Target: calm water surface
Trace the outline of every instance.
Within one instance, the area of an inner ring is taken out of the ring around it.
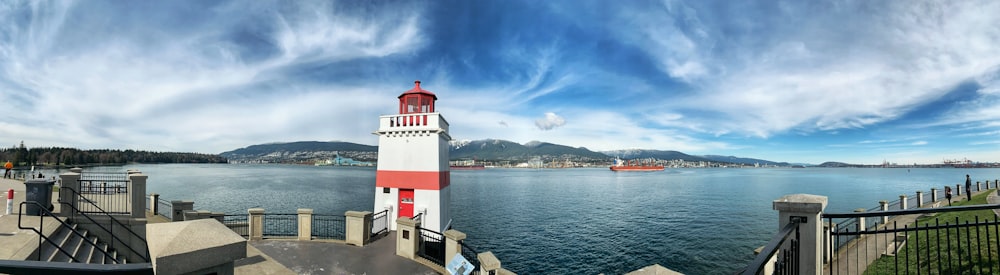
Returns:
[[[493,251],[503,262],[504,267],[521,274],[620,274],[656,263],[687,274],[731,274],[752,260],[752,250],[764,244],[778,228],[776,212],[771,209],[771,201],[786,194],[805,193],[829,196],[828,212],[849,212],[856,208],[877,206],[879,200],[896,200],[898,196],[945,185],[963,183],[965,174],[971,174],[974,180],[1000,179],[999,169],[853,169],[849,168],[761,169],[671,169],[661,172],[632,172],[618,173],[596,169],[490,169],[478,171],[452,171],[452,191],[453,227],[468,234],[467,242],[480,251]],[[194,200],[196,209],[245,214],[247,208],[262,207],[269,213],[294,213],[296,208],[313,208],[316,213],[331,214],[354,210],[371,210],[374,198],[375,169],[371,168],[325,167],[282,165],[129,165],[123,169],[138,169],[149,175],[148,192],[158,193],[166,200]]]

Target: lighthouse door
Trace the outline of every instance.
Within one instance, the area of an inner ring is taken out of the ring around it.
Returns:
[[[414,205],[414,189],[399,189],[399,206],[398,217],[413,217]]]

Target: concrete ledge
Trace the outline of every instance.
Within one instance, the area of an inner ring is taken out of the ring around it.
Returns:
[[[154,269],[156,274],[206,274],[210,273],[225,274],[233,274],[233,261],[243,258],[247,255],[246,241],[241,237],[215,219],[203,219],[199,220],[167,223],[151,224],[147,225],[148,243]]]
[[[668,269],[658,264],[653,265],[649,266],[636,270],[632,272],[626,273],[626,275],[678,275],[683,274],[669,269]]]

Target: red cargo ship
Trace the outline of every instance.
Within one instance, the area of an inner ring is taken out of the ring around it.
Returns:
[[[616,158],[615,160],[615,164],[610,167],[610,170],[615,171],[660,171],[664,170],[664,166],[651,163],[644,163],[637,160],[626,161]]]

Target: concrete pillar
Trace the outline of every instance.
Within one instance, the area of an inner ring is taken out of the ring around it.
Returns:
[[[254,241],[258,241],[263,239],[263,221],[265,209],[261,208],[252,208],[248,209],[249,219],[249,240]]]
[[[215,219],[221,223],[224,223],[225,217],[224,219],[225,213],[223,212],[211,212],[209,218]]]
[[[827,204],[828,198],[823,196],[804,194],[794,194],[792,195],[787,195],[773,201],[773,209],[779,211],[779,229],[790,223],[793,218],[800,221],[799,228],[799,241],[800,247],[799,270],[793,271],[796,274],[820,274],[823,268],[822,257],[822,234],[823,236],[821,215]],[[786,242],[781,249],[789,249],[791,242]],[[481,266],[485,265],[481,259]]]
[[[908,209],[907,204],[907,197],[904,193],[899,196],[900,200],[900,208],[901,210],[905,210]]]
[[[146,191],[146,185],[148,176],[138,173],[131,173],[127,175],[129,180],[128,185],[128,189],[130,197],[131,209],[131,217],[136,218],[145,218],[145,214],[144,203]]]
[[[79,194],[80,190],[80,185],[79,180],[81,176],[82,169],[78,168],[73,168],[69,172],[60,174],[61,185],[60,188],[71,189],[76,192],[59,192],[59,201],[69,204],[73,207],[59,212],[63,216],[71,216],[73,208],[79,209],[78,201],[74,193]]]
[[[924,196],[922,191],[916,191],[917,199],[917,205],[913,206],[916,208],[917,208],[921,207],[924,204],[923,201]]]
[[[312,221],[313,209],[304,209],[300,208],[297,209],[298,219],[298,240],[307,241],[312,239],[311,235],[312,229],[311,223]]]
[[[882,200],[878,203],[880,203],[880,207],[881,211],[885,212],[889,210],[888,201],[884,200]],[[887,216],[883,216],[881,217],[882,221],[882,224],[887,224],[889,219],[889,217]]]
[[[418,223],[408,217],[399,217],[396,221],[397,226],[396,255],[409,259],[414,259],[417,251],[419,232],[417,231]]]
[[[937,190],[936,188],[931,188],[931,203],[936,202],[938,201],[938,197]]]
[[[857,223],[856,226],[856,230],[859,232],[863,231],[867,229],[866,224],[865,217],[858,217]],[[866,211],[866,209],[862,208],[858,208],[853,211],[856,213],[862,213]]]
[[[345,242],[348,244],[352,244],[356,246],[364,246],[369,240],[371,233],[372,213],[368,211],[345,211]]]
[[[188,221],[197,220],[198,218],[198,212],[194,210],[186,210],[182,212],[182,221]]]
[[[443,234],[445,238],[445,263],[451,263],[452,259],[454,259],[456,255],[460,254],[462,250],[460,243],[466,238],[466,234],[456,230],[451,229],[444,232]]]
[[[151,193],[149,196],[149,211],[153,214],[151,215],[156,215],[159,211],[158,201],[159,199],[159,194],[155,193]]]
[[[961,185],[962,184],[956,184],[955,187],[955,196],[961,196],[962,194],[963,189]]]
[[[482,274],[496,274],[497,270],[501,269],[501,263],[495,256],[491,251],[486,251],[478,254],[477,257],[480,263],[480,270]]]
[[[172,206],[172,221],[184,221],[184,211],[193,211],[193,207],[194,201],[180,201],[176,200],[171,202]]]
[[[982,188],[981,183],[982,182],[978,181],[976,183],[976,190],[977,192],[982,191]]]

